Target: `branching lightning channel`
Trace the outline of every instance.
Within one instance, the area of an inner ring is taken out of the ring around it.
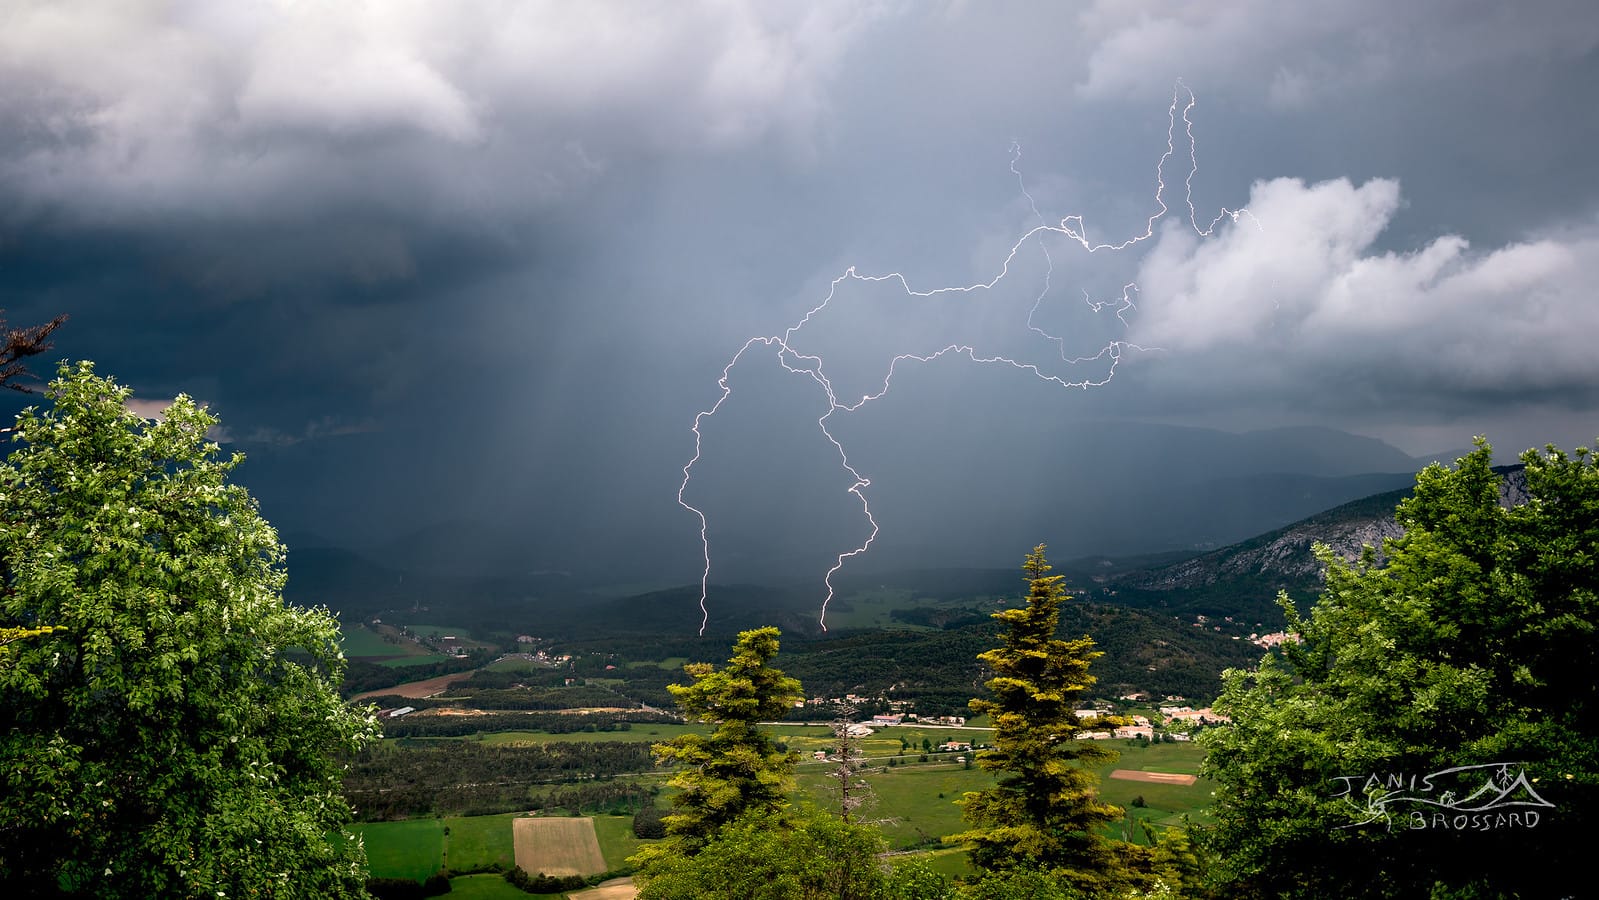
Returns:
[[[1064,388],[1088,389],[1109,383],[1125,353],[1157,350],[1121,340],[1110,340],[1092,356],[1070,356],[1064,337],[1051,334],[1035,323],[1035,317],[1052,287],[1054,260],[1041,238],[1054,233],[1089,252],[1120,251],[1153,238],[1157,223],[1170,212],[1166,199],[1166,165],[1177,152],[1178,121],[1188,148],[1188,170],[1183,184],[1191,228],[1202,237],[1210,236],[1225,218],[1235,224],[1250,212],[1224,208],[1206,224],[1201,226],[1192,197],[1192,183],[1199,166],[1191,116],[1196,96],[1178,79],[1168,113],[1167,145],[1156,166],[1155,211],[1147,219],[1144,231],[1116,243],[1091,240],[1083,215],[1070,215],[1051,224],[1040,211],[1020,170],[1021,145],[1012,144],[1010,169],[1037,222],[1012,243],[997,274],[986,282],[917,290],[902,273],[860,274],[853,266],[832,280],[825,297],[780,334],[750,337],[726,363],[717,382],[721,394],[712,406],[694,416],[694,455],[684,466],[677,498],[679,504],[698,518],[703,560],[699,607],[702,615],[699,633],[704,634],[709,618],[708,600],[712,561],[707,514],[686,499],[693,472],[703,453],[703,423],[715,416],[732,394],[730,379],[733,371],[753,349],[773,351],[778,364],[788,372],[810,378],[823,392],[828,408],[815,422],[836,453],[870,529],[860,545],[838,554],[824,577],[825,593],[818,622],[825,631],[827,610],[835,592],[833,578],[849,560],[867,553],[880,532],[865,492],[872,482],[851,463],[847,449],[828,426],[835,413],[852,413],[887,394],[902,363],[925,364],[946,356],[964,356],[973,363],[1009,366]],[[1025,246],[1036,239],[1044,261],[1043,283],[1026,317],[1026,328],[1056,347],[1061,362],[1071,365],[1099,362],[1106,365],[1100,376],[1075,380],[1043,370],[1039,364],[1002,355],[980,354],[974,343],[953,342],[930,352],[896,354],[889,359],[880,385],[856,399],[840,399],[821,355],[803,353],[793,348],[797,334],[832,305],[844,282],[893,283],[910,299],[988,292],[1005,279]],[[1128,325],[1125,315],[1136,307],[1137,284],[1127,283],[1115,299],[1095,300],[1085,291],[1084,300],[1090,310],[1097,313],[1110,306],[1124,327]]]

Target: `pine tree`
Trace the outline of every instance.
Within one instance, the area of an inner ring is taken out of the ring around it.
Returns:
[[[727,666],[719,670],[706,662],[684,666],[693,683],[668,687],[689,720],[717,725],[710,737],[690,733],[652,747],[658,760],[682,766],[670,783],[681,791],[672,799],[676,810],[665,818],[668,834],[684,838],[690,851],[717,828],[753,810],[777,811],[784,807],[798,753],[781,751],[758,723],[781,718],[801,696],[800,683],[769,664],[778,651],[779,631],[775,626],[740,632]]]
[[[974,828],[947,840],[970,842],[972,861],[985,870],[1028,868],[1058,871],[1063,879],[1090,888],[1120,880],[1121,864],[1113,844],[1097,832],[1100,827],[1121,817],[1121,809],[1098,801],[1091,767],[1113,761],[1118,754],[1095,742],[1074,740],[1084,729],[1074,711],[1079,700],[1096,680],[1088,673],[1091,661],[1101,655],[1087,636],[1071,640],[1056,639],[1061,604],[1067,599],[1061,576],[1052,576],[1041,543],[1026,558],[1024,570],[1029,587],[1026,605],[994,614],[1007,628],[1002,645],[977,656],[995,675],[985,683],[993,699],[973,699],[969,705],[977,713],[991,716],[995,747],[976,754],[977,765],[1001,775],[995,787],[964,795],[964,818]]]

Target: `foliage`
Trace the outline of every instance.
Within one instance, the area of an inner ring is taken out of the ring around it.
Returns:
[[[472,741],[441,741],[389,743],[366,750],[354,760],[344,778],[345,793],[358,805],[362,820],[373,821],[428,815],[472,815],[545,808],[566,808],[574,811],[650,802],[650,790],[640,785],[609,780],[612,776],[648,772],[653,768],[649,747],[641,742],[533,742],[490,745]],[[566,788],[535,792],[536,785],[569,784]]]
[[[550,894],[587,887],[588,883],[582,875],[566,875],[556,876],[539,873],[531,875],[519,867],[513,867],[504,874],[505,880],[526,893],[535,894]]]
[[[652,747],[658,761],[681,766],[669,783],[681,792],[673,797],[675,811],[665,819],[669,834],[684,839],[689,850],[719,827],[751,811],[775,811],[784,807],[799,753],[781,751],[758,723],[778,719],[801,697],[800,684],[769,664],[779,648],[777,628],[767,627],[739,633],[728,663],[722,670],[705,663],[692,663],[683,668],[694,679],[690,685],[670,685],[670,690],[687,719],[717,725],[710,737],[688,733]]]
[[[640,807],[633,817],[632,824],[632,830],[635,837],[642,839],[658,839],[666,837],[666,828],[660,810],[652,802],[647,805]]]
[[[1076,890],[1065,880],[1034,868],[1022,867],[986,873],[961,891],[961,900],[1082,900],[1084,895]]]
[[[406,878],[369,878],[366,882],[366,889],[377,900],[424,900],[429,897],[440,896],[452,892],[449,878],[442,873],[434,873],[421,882]]]
[[[993,614],[1007,628],[1001,646],[978,655],[995,675],[985,683],[994,699],[972,699],[972,711],[991,717],[995,747],[975,754],[979,767],[1002,774],[994,787],[964,795],[964,816],[974,828],[947,839],[971,843],[973,863],[988,871],[1023,867],[1065,871],[1073,881],[1096,885],[1117,874],[1120,865],[1113,847],[1097,830],[1121,816],[1121,810],[1097,800],[1093,788],[1096,778],[1088,767],[1113,761],[1116,754],[1096,742],[1073,740],[1084,728],[1073,711],[1095,680],[1088,672],[1090,662],[1099,655],[1089,637],[1063,641],[1055,637],[1061,604],[1066,598],[1061,576],[1052,576],[1041,544],[1027,555],[1024,570],[1030,588],[1026,605]]]
[[[1202,738],[1210,751],[1203,773],[1217,781],[1215,822],[1202,841],[1223,858],[1219,876],[1228,894],[1296,897],[1575,896],[1590,890],[1586,869],[1599,801],[1599,571],[1599,466],[1587,451],[1524,453],[1526,501],[1506,509],[1487,443],[1450,468],[1435,465],[1418,474],[1415,492],[1397,508],[1404,535],[1386,543],[1387,565],[1379,568],[1370,549],[1359,563],[1349,566],[1321,547],[1327,589],[1306,617],[1282,600],[1300,644],[1265,658],[1254,672],[1230,671],[1216,709],[1233,717],[1232,726],[1209,729]],[[1512,807],[1499,812],[1538,811],[1536,828],[1491,817],[1490,830],[1461,829],[1453,815],[1412,817],[1413,805],[1382,806],[1383,796],[1365,793],[1365,776],[1419,778],[1451,767],[1506,763],[1524,766],[1531,788],[1554,807]]]
[[[719,827],[693,855],[660,855],[638,876],[640,900],[886,900],[886,875],[876,856],[883,850],[881,839],[871,828],[845,822],[809,806],[779,813],[755,808],[742,817]]]
[[[130,392],[82,364],[63,367],[48,391],[53,407],[19,414],[12,439],[20,444],[0,466],[0,625],[29,628],[48,622],[58,630],[8,646],[8,662],[0,671],[0,879],[10,896],[63,893],[103,897],[206,896],[351,896],[363,893],[365,862],[360,843],[338,836],[350,813],[339,792],[337,755],[354,752],[377,735],[374,720],[343,703],[334,691],[342,671],[337,622],[323,610],[288,607],[282,601],[285,550],[244,489],[227,481],[240,458],[223,459],[205,436],[217,420],[181,395],[155,423],[139,418],[124,406]]]
[[[3,665],[6,657],[6,647],[13,642],[46,635],[54,631],[63,630],[55,626],[46,625],[34,627],[10,626],[0,626],[0,665]]]

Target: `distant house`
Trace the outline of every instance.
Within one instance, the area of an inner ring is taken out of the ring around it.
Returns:
[[[1122,726],[1115,729],[1113,733],[1114,737],[1122,739],[1132,739],[1140,736],[1146,739],[1152,738],[1153,734],[1153,730],[1151,726],[1147,725],[1134,725],[1130,726]]]
[[[874,733],[872,728],[864,724],[857,723],[848,725],[846,729],[847,734],[852,737],[865,737]]]
[[[1231,721],[1228,717],[1214,712],[1210,707],[1197,710],[1189,710],[1172,714],[1170,718],[1175,722],[1202,724],[1223,723]]]
[[[904,718],[903,714],[881,714],[872,716],[872,725],[885,726],[890,726],[899,725]]]
[[[972,750],[970,742],[958,741],[950,741],[942,744],[937,747],[939,752],[956,752],[968,751]]]
[[[414,707],[408,706],[396,708],[380,711],[379,716],[385,718],[398,718],[416,711]]]
[[[1074,714],[1080,721],[1090,721],[1100,718],[1100,711],[1094,708],[1085,708],[1074,710]]]

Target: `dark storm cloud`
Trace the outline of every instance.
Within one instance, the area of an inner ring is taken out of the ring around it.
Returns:
[[[1011,170],[1010,150],[1045,221],[1078,214],[1097,240],[1123,240],[1145,227],[1175,78],[1195,88],[1199,168],[1192,181],[1200,217],[1247,203],[1257,214],[1203,240],[1174,225],[1119,256],[1050,245],[1055,268],[1038,320],[1075,357],[1122,336],[1162,351],[1127,356],[1103,390],[1036,392],[1028,374],[940,361],[896,376],[939,388],[842,418],[884,488],[912,498],[962,466],[980,468],[994,436],[1042,414],[1068,433],[1085,418],[1127,417],[1246,428],[1315,421],[1402,441],[1411,450],[1461,446],[1472,432],[1511,431],[1507,443],[1579,440],[1597,430],[1591,286],[1599,274],[1599,123],[1584,92],[1599,78],[1599,18],[1584,3],[1337,3],[1309,14],[1259,0],[1235,0],[1189,14],[1166,4],[673,4],[533,4],[7,3],[0,35],[0,304],[15,324],[72,312],[59,353],[94,358],[149,400],[187,390],[220,411],[274,520],[297,529],[376,536],[461,517],[490,518],[525,538],[541,566],[622,542],[692,575],[699,549],[694,520],[674,502],[694,415],[717,399],[716,374],[749,335],[780,333],[819,301],[840,272],[902,272],[916,289],[992,279],[1019,235],[1039,221]],[[824,399],[765,355],[748,361],[738,405],[708,428],[702,496],[722,533],[754,532],[808,560],[856,539],[854,501],[814,423]],[[1040,354],[1031,332],[1006,330],[1040,290],[1042,256],[1029,244],[1011,281],[978,304],[915,303],[858,290],[805,333],[806,349],[850,365],[851,391],[881,380],[891,354],[934,347],[969,328],[1005,354]],[[1143,283],[1126,329],[1082,300],[1113,296],[1133,277]],[[892,484],[897,457],[914,473],[917,440],[941,442],[924,482]],[[950,435],[948,421],[981,409],[985,428]],[[809,485],[817,508],[768,514]]]

